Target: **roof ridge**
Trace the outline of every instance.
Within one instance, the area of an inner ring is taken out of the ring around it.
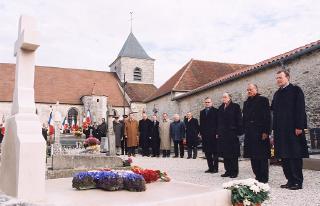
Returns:
[[[191,64],[192,66],[193,59],[193,57],[187,64],[185,69],[181,75],[178,80],[175,84],[172,89],[172,91],[175,90],[175,89],[178,85],[182,79],[182,78],[185,74],[187,70],[189,70]]]
[[[249,66],[252,64],[248,64],[236,63],[230,62],[232,63],[228,62],[216,61],[205,60],[197,59],[193,59],[193,61],[209,62],[212,63],[224,64],[235,65],[240,65]]]

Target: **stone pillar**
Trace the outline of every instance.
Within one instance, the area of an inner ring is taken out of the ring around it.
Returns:
[[[53,148],[53,155],[57,155],[61,154],[62,150],[60,142],[60,136],[61,120],[61,114],[58,110],[58,103],[55,109],[54,116],[54,124],[55,132]]]
[[[35,57],[35,50],[39,47],[38,38],[38,34],[36,30],[36,21],[32,17],[24,16],[20,16],[18,39],[15,44],[16,67],[15,74],[15,84],[11,114],[6,123],[6,132],[2,152],[0,174],[0,187],[2,191],[8,195],[27,201],[31,202],[44,200],[45,196],[46,144],[41,133],[41,124],[38,117],[35,113],[36,111],[34,95]]]
[[[113,129],[113,115],[111,114],[109,114],[107,119],[108,123],[108,136],[107,134],[109,141],[109,154],[113,156],[114,155],[116,155],[116,150],[115,139],[115,135]]]

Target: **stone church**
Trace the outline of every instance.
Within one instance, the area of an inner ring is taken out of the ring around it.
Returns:
[[[35,75],[35,93],[36,111],[42,123],[48,122],[50,113],[53,109],[60,112],[62,116],[61,121],[66,117],[71,125],[72,119],[80,126],[88,110],[90,110],[92,120],[97,123],[110,114],[116,114],[121,115],[125,112],[133,111],[139,113],[145,110],[146,106],[144,102],[148,94],[155,92],[157,88],[154,84],[154,60],[145,51],[132,32],[130,33],[116,59],[110,65],[110,72],[104,71],[85,70],[70,68],[62,68],[42,66],[36,66]],[[15,80],[15,64],[5,63],[0,63],[0,123],[10,116]],[[125,75],[126,84],[122,83]]]

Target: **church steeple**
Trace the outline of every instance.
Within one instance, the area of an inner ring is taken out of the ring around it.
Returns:
[[[118,59],[120,57],[128,57],[140,59],[152,59],[145,51],[132,32],[131,31],[125,42],[123,46],[118,55]]]
[[[114,62],[110,66],[111,72],[116,72],[120,80],[123,80],[124,73],[128,83],[137,83],[150,84],[154,84],[154,62],[155,60],[148,55],[139,42],[132,32],[130,32],[123,46]]]

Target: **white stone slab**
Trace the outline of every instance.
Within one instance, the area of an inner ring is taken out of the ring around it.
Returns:
[[[144,192],[117,191],[113,192],[105,191],[98,189],[87,190],[79,191],[72,188],[72,178],[63,178],[59,179],[46,180],[46,204],[58,206],[85,206],[89,205],[100,206],[137,206],[135,205],[144,206],[223,206],[231,206],[230,193],[228,190],[213,190],[208,187],[204,186],[181,182],[174,181],[168,182],[159,182],[147,184],[147,190]]]

